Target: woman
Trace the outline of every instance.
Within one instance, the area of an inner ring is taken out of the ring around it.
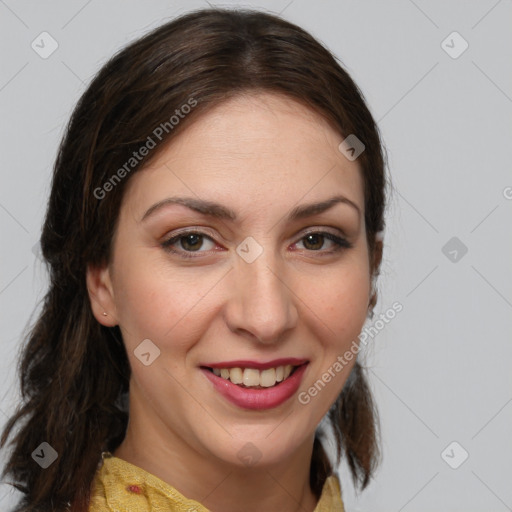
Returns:
[[[297,26],[261,12],[210,9],[190,13],[162,26],[122,50],[103,67],[79,101],[60,146],[41,243],[50,272],[50,285],[41,314],[30,334],[20,367],[23,404],[4,429],[2,447],[18,425],[5,473],[25,495],[18,511],[247,510],[343,510],[340,485],[322,438],[321,420],[332,426],[338,457],[345,455],[355,481],[365,488],[378,459],[377,419],[363,371],[356,359],[360,329],[376,302],[375,283],[382,254],[381,233],[384,227],[385,177],[380,134],[356,85],[325,48]]]

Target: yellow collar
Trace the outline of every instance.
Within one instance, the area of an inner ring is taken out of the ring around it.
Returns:
[[[188,512],[210,512],[205,507],[195,500],[187,499],[173,487],[155,476],[138,467],[105,451],[94,479],[89,512]],[[331,475],[327,479],[323,487],[322,493],[314,512],[344,512],[343,504],[341,498],[339,481],[336,475]]]

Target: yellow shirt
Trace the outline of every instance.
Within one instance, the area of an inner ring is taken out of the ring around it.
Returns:
[[[94,478],[89,512],[209,512],[206,508],[197,501],[186,498],[173,487],[151,474],[142,469],[104,451],[97,473]],[[339,482],[335,475],[331,475],[325,482],[321,496],[314,512],[344,512]]]

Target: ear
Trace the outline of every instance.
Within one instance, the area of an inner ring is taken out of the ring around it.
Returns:
[[[98,322],[104,326],[111,327],[117,325],[117,315],[114,297],[112,282],[108,265],[101,267],[96,267],[88,266],[86,273],[86,281],[92,312]]]

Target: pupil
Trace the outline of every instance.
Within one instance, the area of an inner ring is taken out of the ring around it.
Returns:
[[[182,237],[182,241],[181,244],[184,250],[185,249],[189,249],[194,250],[200,248],[201,242],[201,235],[191,234]],[[195,246],[197,247],[192,247]]]
[[[323,243],[323,235],[319,234],[310,234],[305,237],[305,241],[306,245],[312,245],[317,247],[309,247],[315,249],[319,249],[322,247]]]

